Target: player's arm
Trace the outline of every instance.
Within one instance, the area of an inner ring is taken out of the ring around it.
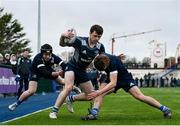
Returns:
[[[98,95],[100,95],[107,92],[115,87],[117,82],[117,71],[114,71],[110,73],[110,82],[103,88],[98,91]]]
[[[59,66],[61,66],[62,70],[65,71],[66,65],[66,63],[62,60],[59,62]]]
[[[76,34],[74,29],[71,29],[69,30],[64,33],[62,33],[60,38],[59,45],[64,47],[65,46],[72,46],[72,42],[73,44],[76,38]]]
[[[41,75],[46,78],[58,77],[59,76],[59,72],[51,72],[47,70],[44,64],[39,64],[37,67],[38,70]]]
[[[64,77],[64,73],[66,66],[66,64],[60,57],[53,54],[55,64],[56,64],[61,67],[58,67],[59,69],[55,71],[58,71],[60,76],[63,77]]]
[[[92,99],[107,92],[114,88],[116,86],[117,80],[117,75],[118,75],[117,71],[114,71],[110,73],[110,82],[103,88],[89,94],[88,95],[88,99]]]
[[[126,56],[122,53],[117,56],[119,60],[122,60],[120,61],[125,60]]]

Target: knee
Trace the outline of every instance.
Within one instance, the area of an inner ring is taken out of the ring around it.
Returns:
[[[34,90],[30,89],[32,90],[28,89],[27,92],[29,95],[33,95],[36,91],[37,90]]]
[[[65,88],[64,89],[69,92],[72,91],[73,87],[73,85],[65,85]]]
[[[143,94],[135,94],[134,97],[139,100],[142,101],[144,101],[145,97]]]

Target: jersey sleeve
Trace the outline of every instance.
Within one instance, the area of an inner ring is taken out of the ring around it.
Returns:
[[[47,70],[45,65],[42,59],[36,58],[34,60],[36,68],[37,69],[39,73],[41,73],[42,76],[46,78],[52,77],[52,72],[51,72]]]
[[[64,61],[59,57],[55,55],[53,55],[54,57],[55,62],[54,60],[55,64],[57,64],[62,67],[62,70],[65,70],[66,66],[66,62],[65,64]]]
[[[81,46],[81,39],[78,37],[77,37],[74,42],[74,44],[73,42],[71,46],[75,48],[80,48]]]
[[[45,66],[45,65],[42,59],[36,58],[34,59],[35,67],[38,69],[43,66]]]
[[[105,49],[103,44],[101,44],[100,50],[100,54],[105,53]]]
[[[110,74],[115,73],[119,72],[118,71],[116,64],[116,60],[110,60],[110,67],[109,65]]]

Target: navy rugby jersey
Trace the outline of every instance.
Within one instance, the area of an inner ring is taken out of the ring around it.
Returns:
[[[114,72],[117,71],[118,73],[117,83],[129,83],[133,82],[133,78],[131,74],[131,73],[128,72],[127,69],[121,61],[122,60],[119,60],[117,56],[113,55],[112,55],[105,53],[105,55],[106,55],[110,58],[110,62],[109,66],[105,69],[105,71],[107,74],[107,82],[108,84],[110,80],[109,76],[110,78],[109,74],[110,76],[110,72]]]
[[[91,62],[92,62],[95,57],[96,56],[101,53],[104,53],[105,51],[104,45],[98,42],[93,48],[89,47],[88,41],[88,37],[77,37],[73,43],[67,45],[70,46],[71,46],[75,48],[75,51],[73,56],[69,62],[71,64],[77,66],[82,69],[86,69]]]
[[[62,68],[64,71],[66,66],[65,64],[60,57],[59,57],[54,54],[52,54],[52,56],[50,60],[45,62],[43,59],[43,55],[40,53],[36,55],[33,60],[32,65],[30,69],[33,73],[38,73],[38,68],[42,66],[45,66],[46,68],[50,68],[55,64],[59,64]]]

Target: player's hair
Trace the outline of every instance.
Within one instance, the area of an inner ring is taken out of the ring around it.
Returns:
[[[92,26],[91,25],[90,32],[91,33],[93,33],[95,30],[98,35],[102,35],[103,34],[103,30],[102,26],[96,24]]]
[[[51,55],[52,51],[52,46],[48,44],[45,44],[41,46],[41,51],[42,55],[44,53],[50,53]]]
[[[94,66],[97,70],[102,71],[106,69],[106,68],[109,64],[110,60],[108,56],[104,54],[101,54],[97,56],[94,60]]]

